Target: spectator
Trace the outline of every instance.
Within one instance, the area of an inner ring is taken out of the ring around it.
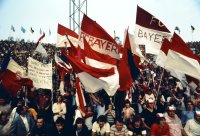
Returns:
[[[21,99],[20,99],[17,104],[17,107],[14,108],[10,114],[9,120],[6,125],[7,126],[3,128],[6,129],[3,131],[7,132],[9,129],[11,125],[15,118],[17,118],[19,115],[16,110],[18,107],[23,107],[25,104],[23,100]]]
[[[141,119],[139,115],[135,115],[133,118],[133,124],[131,128],[129,130],[133,132],[133,136],[146,136],[147,133],[145,127],[143,127],[143,124]]]
[[[116,115],[115,117],[115,111],[113,110],[113,106],[114,105],[110,104],[109,103],[108,108],[104,113],[104,114],[107,118],[107,120],[111,127],[114,123],[115,119]]]
[[[166,122],[166,119],[165,119],[163,114],[161,113],[157,113],[157,119],[156,123],[154,123],[151,127],[151,129],[150,136],[170,136],[169,130],[169,126]]]
[[[4,98],[0,98],[0,113],[3,111],[8,112],[6,113],[10,112],[11,107],[10,104],[6,103],[6,99]]]
[[[166,122],[169,124],[170,132],[170,136],[181,136],[185,134],[183,130],[182,123],[181,125],[181,120],[179,118],[175,113],[176,109],[174,106],[168,106],[167,111],[167,112],[165,115]]]
[[[58,118],[55,123],[55,128],[53,134],[53,136],[66,136],[67,133],[66,132],[64,129],[64,119],[62,117],[58,117]]]
[[[142,111],[141,116],[143,118],[141,118],[143,122],[145,127],[147,130],[147,135],[150,131],[150,129],[153,123],[155,123],[156,117],[157,112],[156,111],[154,107],[155,101],[154,101],[151,99],[150,98],[147,102],[147,108]]]
[[[126,125],[123,124],[123,119],[119,118],[117,120],[116,118],[115,124],[111,126],[110,135],[111,136],[119,136],[123,135],[124,136],[128,136],[129,134],[129,132],[126,126]]]
[[[32,119],[27,111],[27,107],[23,106],[24,107],[18,107],[17,110],[16,110],[19,115],[19,116],[15,118],[10,127],[9,134],[9,136],[25,136],[30,134],[30,132],[34,125],[34,120]]]
[[[106,116],[102,115],[100,115],[97,120],[97,122],[96,120],[93,124],[92,131],[92,136],[109,136],[110,134],[110,126],[108,122],[107,124]]]
[[[123,119],[126,125],[127,123],[128,125],[128,123],[133,115],[135,115],[135,110],[131,107],[130,102],[131,101],[127,100],[125,102],[125,106],[122,111]]]
[[[75,124],[73,128],[72,135],[73,136],[88,136],[89,134],[89,132],[87,126],[85,124],[83,119],[81,118],[77,118],[75,122]]]
[[[0,135],[7,135],[7,133],[8,129],[5,128],[8,121],[7,119],[7,115],[6,112],[2,112],[0,115]]]
[[[53,104],[52,109],[54,116],[54,123],[58,118],[59,117],[63,117],[61,118],[65,119],[66,109],[65,103],[62,102],[62,97],[60,94],[57,98],[57,102]]]
[[[43,117],[42,116],[38,116],[36,120],[36,125],[34,125],[34,126],[30,133],[30,136],[50,136],[51,132],[50,134],[51,130],[48,130],[47,126],[46,125]]]
[[[155,97],[151,89],[148,89],[146,94],[145,94],[143,98],[146,103],[149,99],[153,99],[151,100],[155,101]]]
[[[194,109],[192,101],[188,101],[186,105],[186,110],[184,110],[182,111],[181,120],[183,126],[185,126],[186,122],[190,119],[194,119]]]
[[[86,113],[84,117],[85,119],[85,123],[89,131],[92,131],[92,124],[93,116],[94,114],[92,110],[92,106],[88,106],[86,109]]]
[[[184,128],[185,131],[188,136],[199,136],[200,134],[200,111],[196,111],[194,115],[194,119],[192,119],[188,120]]]
[[[195,107],[195,111],[200,111],[200,101],[199,99]]]

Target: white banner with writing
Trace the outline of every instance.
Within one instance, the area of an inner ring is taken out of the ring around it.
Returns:
[[[29,60],[28,65],[28,76],[33,82],[33,86],[37,88],[50,89],[52,90],[52,63],[46,64],[44,64],[30,57],[29,56],[28,62]]]
[[[135,41],[136,44],[139,45],[145,45],[146,50],[146,54],[147,53],[158,55],[161,46],[164,38],[167,38],[169,40],[171,38],[171,34],[169,33],[160,31],[147,28],[141,26],[136,24],[134,37]]]

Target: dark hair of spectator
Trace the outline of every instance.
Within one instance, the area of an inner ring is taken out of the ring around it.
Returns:
[[[127,99],[125,102],[125,104],[130,104],[130,101]]]
[[[119,117],[120,118],[116,118],[115,123],[120,122],[118,123],[123,123],[123,119]]]
[[[43,116],[39,114],[37,115],[37,119],[43,119],[44,121],[44,116]]]
[[[107,119],[105,115],[100,115],[97,120],[98,124],[100,122],[107,122]]]
[[[133,117],[133,121],[136,122],[141,121],[141,119],[140,115],[136,114],[138,115],[136,115]]]
[[[60,124],[64,125],[64,119],[62,117],[58,117],[58,118],[55,123],[56,124]]]
[[[83,119],[79,117],[78,119],[77,117],[75,124],[83,124]]]
[[[21,107],[17,107],[16,111],[20,116],[21,114],[21,113],[23,110],[23,106],[19,106]]]

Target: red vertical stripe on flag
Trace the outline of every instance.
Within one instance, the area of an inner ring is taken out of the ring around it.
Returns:
[[[85,113],[86,113],[85,108],[86,104],[85,103],[85,99],[83,93],[83,91],[80,84],[82,83],[80,82],[79,78],[76,78],[76,85],[77,93],[76,91],[78,98],[77,106],[79,106],[81,110]]]

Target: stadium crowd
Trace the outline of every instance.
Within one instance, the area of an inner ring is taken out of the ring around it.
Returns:
[[[84,95],[86,102],[85,112],[79,107],[77,107],[75,94],[76,92],[74,75],[69,75],[65,78],[71,81],[65,85],[65,95],[60,94],[59,86],[61,78],[55,69],[54,54],[59,54],[60,50],[54,47],[56,45],[44,44],[43,45],[47,52],[49,57],[44,63],[48,63],[52,59],[54,70],[52,77],[53,77],[53,93],[47,89],[27,88],[27,91],[22,90],[18,91],[17,96],[11,97],[8,95],[0,95],[0,135],[4,136],[80,136],[152,136],[200,136],[200,90],[199,86],[195,91],[187,85],[183,85],[179,80],[173,77],[166,71],[156,65],[152,58],[148,57],[148,61],[144,61],[145,68],[140,71],[140,75],[138,78],[133,84],[131,89],[126,91],[117,91],[113,97],[109,97],[105,91],[103,90],[93,94],[84,91]],[[25,68],[28,66],[27,58],[32,55],[35,49],[34,43],[27,43],[23,41],[18,42],[12,41],[0,41],[0,63],[1,65],[4,56],[10,52],[12,57],[17,63]],[[41,61],[44,59],[39,54],[32,57]],[[199,41],[197,45],[191,46],[199,51]]]

